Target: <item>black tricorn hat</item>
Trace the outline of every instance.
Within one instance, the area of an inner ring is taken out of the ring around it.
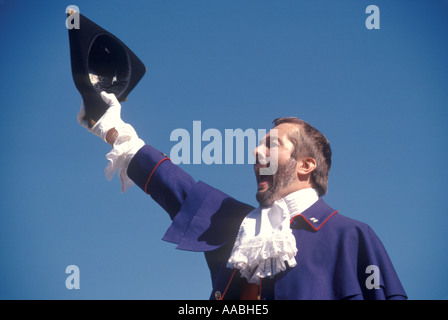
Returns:
[[[100,95],[101,90],[110,93],[114,93],[119,102],[124,102],[128,95],[138,83],[146,72],[145,66],[135,54],[120,40],[115,36],[76,11],[70,10],[67,15],[75,19],[79,19],[77,24],[78,28],[68,28],[69,35],[70,51],[72,74],[75,84],[82,97],[85,106],[86,116],[86,120],[97,122],[109,107],[102,99]]]

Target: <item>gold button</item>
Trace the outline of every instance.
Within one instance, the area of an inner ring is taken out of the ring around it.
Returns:
[[[220,291],[216,291],[214,295],[216,300],[220,300],[222,296]]]

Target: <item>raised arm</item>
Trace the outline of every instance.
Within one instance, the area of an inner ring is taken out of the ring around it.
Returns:
[[[170,161],[166,155],[149,145],[144,145],[135,155],[129,164],[127,171],[128,176],[147,194],[149,194],[170,216],[172,220],[180,209],[185,200],[196,183],[194,179],[188,174]]]
[[[119,173],[123,193],[135,182],[145,193],[150,194],[153,199],[166,210],[172,219],[176,215],[190,190],[196,183],[191,176],[172,163],[167,156],[149,145],[145,145],[144,141],[140,139],[132,126],[121,119],[121,106],[114,94],[102,92],[101,97],[109,106],[105,114],[94,124],[86,118],[83,104],[78,115],[78,120],[80,124],[109,144],[114,148],[105,157],[110,161],[105,171],[107,179],[111,179],[115,172]]]
[[[212,251],[226,244],[236,236],[241,222],[245,215],[253,209],[251,206],[240,202],[226,194],[200,181],[196,182],[193,178],[179,167],[171,162],[167,156],[150,145],[145,145],[144,141],[140,139],[131,125],[124,123],[121,119],[121,106],[113,94],[109,94],[102,92],[101,97],[109,106],[105,114],[95,123],[89,124],[82,107],[78,117],[79,122],[88,130],[113,146],[113,148],[105,157],[110,161],[105,171],[109,179],[117,170],[121,180],[123,193],[134,181],[145,193],[150,195],[168,214],[173,221],[163,239],[176,244],[179,249],[194,251]]]

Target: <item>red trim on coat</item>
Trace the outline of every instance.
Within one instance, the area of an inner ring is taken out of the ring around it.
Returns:
[[[334,212],[329,216],[325,220],[318,228],[315,228],[311,222],[301,214],[296,215],[291,218],[290,223],[291,224],[296,217],[300,216],[316,231],[317,231],[331,218],[334,214],[338,213],[338,210]]]
[[[226,293],[233,278],[235,274],[237,269],[235,268],[226,287],[224,291],[219,300],[223,300],[224,297]]]
[[[150,174],[145,185],[144,193],[148,194],[147,190],[148,184],[152,176],[157,168],[162,162],[166,160],[171,160],[167,157],[163,158],[163,159],[159,161]]]
[[[219,300],[223,300],[224,297],[230,285],[237,270],[237,268],[235,268],[228,282],[223,294],[222,295]],[[262,278],[260,278],[259,286],[258,284],[257,287],[257,300],[261,300],[261,292]]]

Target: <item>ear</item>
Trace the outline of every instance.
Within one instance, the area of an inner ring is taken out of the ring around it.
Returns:
[[[311,157],[304,157],[299,160],[297,164],[297,171],[298,175],[307,175],[309,174],[316,169],[317,163],[315,159]]]

